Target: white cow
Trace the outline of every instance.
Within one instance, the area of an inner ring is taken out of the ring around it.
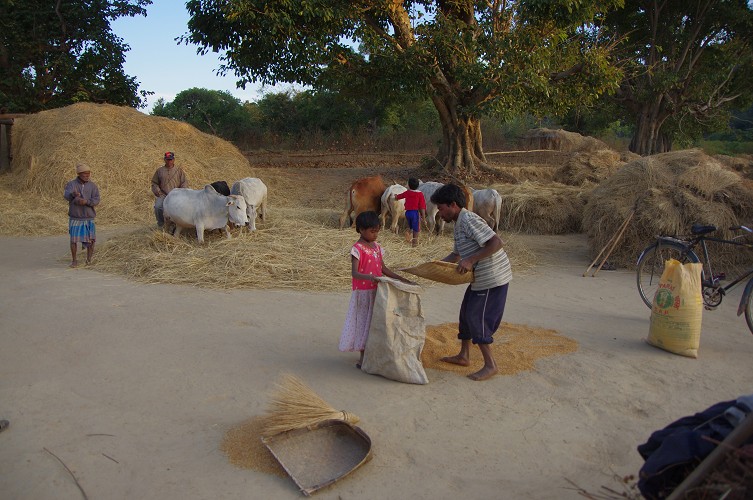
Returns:
[[[267,197],[268,193],[267,186],[258,178],[247,177],[234,183],[231,188],[231,194],[242,196],[245,200],[247,208],[248,222],[248,226],[250,231],[256,230],[257,209],[262,221],[266,222],[266,217]]]
[[[430,233],[434,232],[436,227],[439,234],[443,231],[445,222],[438,215],[438,208],[430,199],[432,194],[438,190],[444,184],[432,181],[426,182],[419,181],[419,185],[418,190],[424,194],[426,205],[426,220],[428,227]]]
[[[495,189],[487,188],[488,189],[474,190],[472,194],[474,202],[473,205],[473,211],[484,219],[495,232],[499,230],[499,225],[501,213],[502,199],[500,194]]]
[[[204,242],[203,230],[224,229],[227,239],[231,238],[228,226],[228,221],[242,227],[248,222],[245,200],[239,196],[225,196],[220,194],[210,185],[206,185],[203,190],[196,190],[185,188],[175,188],[166,196],[163,205],[165,219],[176,225],[174,236],[178,237],[183,228],[194,227],[200,244]]]
[[[381,198],[381,212],[380,217],[382,224],[382,228],[386,227],[386,217],[388,213],[391,218],[391,231],[397,234],[398,230],[397,228],[400,217],[405,217],[405,200],[396,200],[395,196],[408,190],[403,186],[398,184],[394,184],[387,187]]]

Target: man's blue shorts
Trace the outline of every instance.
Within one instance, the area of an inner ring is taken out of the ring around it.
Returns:
[[[459,317],[459,330],[458,339],[463,340],[471,340],[473,344],[491,344],[493,340],[492,336],[498,328],[502,319],[505,307],[509,283],[490,289],[473,291],[470,284],[466,291],[461,305]]]
[[[420,230],[420,215],[418,210],[408,210],[405,212],[405,216],[408,223],[409,228],[414,232],[418,233]]]

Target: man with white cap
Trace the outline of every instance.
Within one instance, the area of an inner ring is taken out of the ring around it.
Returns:
[[[70,245],[72,260],[70,267],[77,268],[77,246],[79,242],[87,250],[86,265],[92,262],[96,237],[96,231],[94,220],[96,215],[95,208],[100,202],[100,195],[98,187],[90,180],[91,172],[89,166],[79,162],[76,166],[77,177],[66,184],[63,197],[69,202],[69,223]]]
[[[163,205],[164,199],[171,190],[175,188],[188,188],[188,185],[185,174],[180,167],[176,167],[174,161],[175,157],[174,153],[169,151],[164,154],[164,166],[157,169],[151,181],[151,189],[155,197],[154,211],[158,227],[164,227]]]

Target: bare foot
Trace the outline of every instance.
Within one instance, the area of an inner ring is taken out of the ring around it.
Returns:
[[[85,264],[86,266],[90,266],[92,264],[92,260],[91,259],[87,259]]]
[[[492,368],[484,367],[480,370],[472,374],[468,375],[468,378],[475,381],[481,381],[486,380],[492,377],[498,373],[498,369],[495,367]]]
[[[441,357],[441,361],[462,366],[470,366],[470,361],[464,357],[460,355],[453,356]]]
[[[78,264],[76,260],[74,260],[74,262],[73,260],[69,266],[71,268],[76,268]]]

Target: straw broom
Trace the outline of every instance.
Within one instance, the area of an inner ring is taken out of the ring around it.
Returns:
[[[270,437],[291,430],[307,427],[328,420],[340,420],[352,424],[357,423],[360,419],[355,415],[346,411],[334,409],[298,378],[291,374],[285,374],[278,384],[278,391],[274,394],[270,407],[265,415],[261,417],[261,436]]]

